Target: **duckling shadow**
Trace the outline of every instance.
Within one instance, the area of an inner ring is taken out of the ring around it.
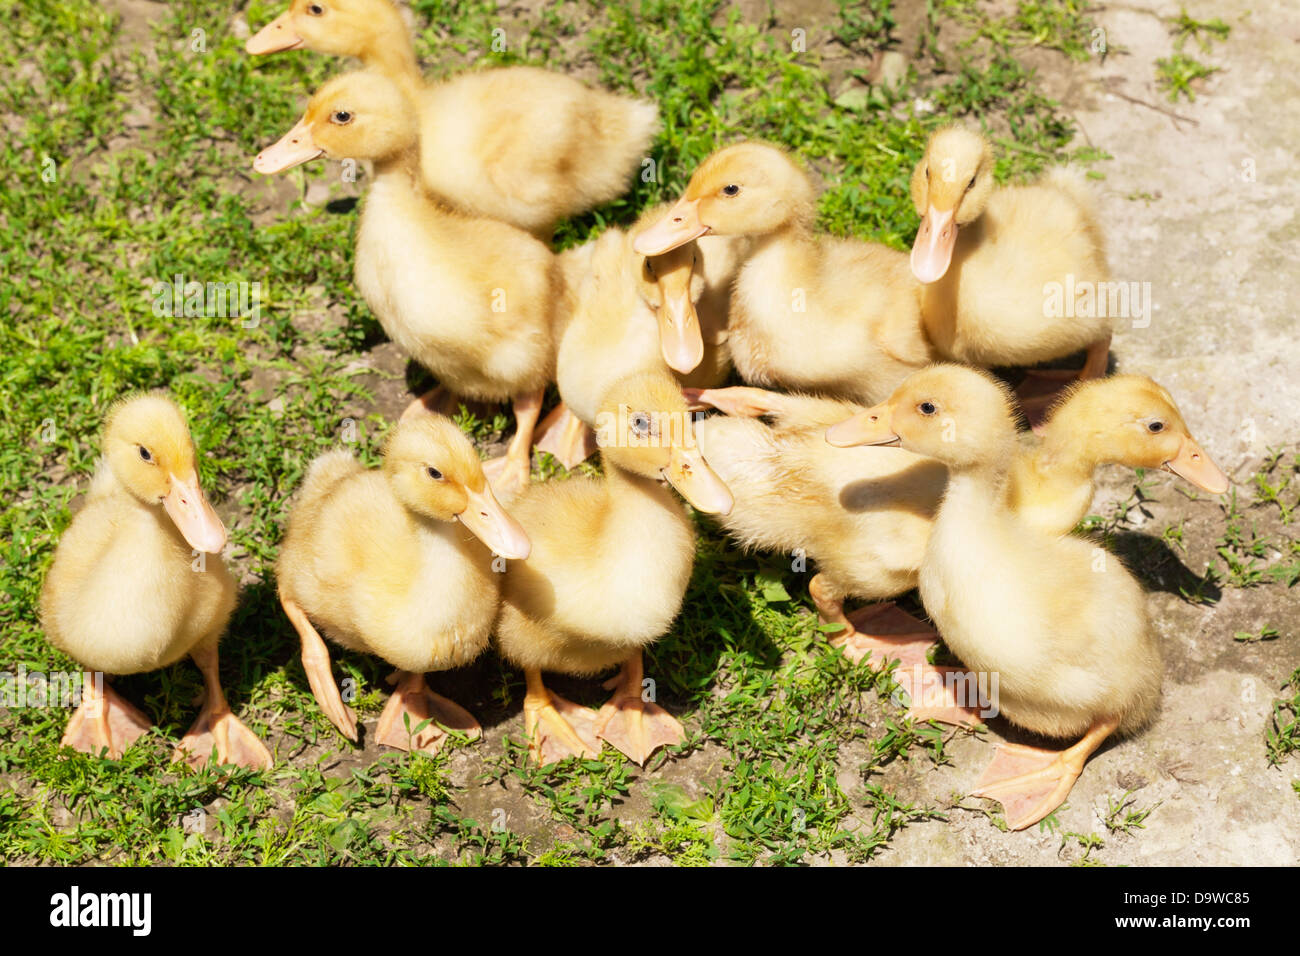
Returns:
[[[839,502],[842,508],[852,514],[879,510],[902,511],[928,518],[933,516],[946,484],[947,469],[933,460],[922,460],[902,471],[881,477],[857,480],[842,486],[839,495]]]
[[[1014,389],[1020,386],[1033,370],[1077,370],[1082,367],[1087,357],[1087,350],[1079,350],[1068,355],[1029,366],[999,366],[989,370],[996,376],[1004,381]],[[1108,356],[1107,361],[1106,375],[1114,374],[1118,367],[1113,350]]]
[[[326,211],[332,214],[348,214],[354,211],[359,202],[359,197],[343,197],[329,200],[325,206]]]
[[[1222,590],[1210,576],[1197,574],[1188,567],[1170,545],[1161,538],[1134,531],[1115,531],[1111,540],[1112,548],[1128,569],[1138,577],[1146,590],[1163,592],[1178,596],[1187,603],[1216,603],[1222,598]]]

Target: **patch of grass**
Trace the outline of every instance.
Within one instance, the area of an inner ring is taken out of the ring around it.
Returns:
[[[1174,37],[1174,49],[1180,52],[1188,39],[1193,39],[1204,53],[1209,51],[1213,42],[1227,39],[1231,30],[1230,26],[1218,17],[1203,22],[1190,16],[1184,6],[1171,24],[1171,32]]]
[[[1282,688],[1282,692],[1291,691],[1291,697],[1283,696],[1274,700],[1270,726],[1266,730],[1267,758],[1270,766],[1276,766],[1289,756],[1300,750],[1300,669],[1296,669]]]
[[[1146,819],[1161,805],[1161,800],[1148,807],[1138,807],[1132,795],[1134,791],[1126,791],[1118,798],[1108,798],[1108,805],[1104,820],[1104,824],[1110,833],[1121,832],[1129,835],[1134,829],[1144,829]]]
[[[977,0],[942,0],[942,8],[973,29],[974,35],[963,43],[968,46],[981,37],[1002,48],[1021,46],[1039,46],[1060,51],[1073,59],[1082,61],[1094,54],[1104,54],[1106,50],[1104,35],[1086,15],[1091,5],[1087,0],[1017,0],[1014,12],[998,17]]]
[[[1209,66],[1183,53],[1175,53],[1168,57],[1156,60],[1157,82],[1160,87],[1167,91],[1169,102],[1177,102],[1180,97],[1185,97],[1190,101],[1197,99],[1192,84],[1220,71],[1218,67]]]
[[[1275,627],[1265,625],[1258,633],[1248,632],[1236,632],[1234,635],[1234,640],[1239,643],[1255,643],[1263,641],[1275,640],[1281,635]]]

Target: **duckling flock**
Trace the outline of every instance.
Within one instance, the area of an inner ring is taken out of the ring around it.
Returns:
[[[612,745],[638,763],[685,738],[682,725],[647,694],[641,651],[672,628],[692,573],[695,526],[675,492],[745,546],[807,557],[818,566],[808,588],[833,645],[876,668],[895,660],[915,717],[973,724],[994,713],[1029,731],[1073,743],[1062,751],[1002,744],[974,792],[1002,801],[1013,828],[1027,827],[1061,805],[1089,755],[1112,734],[1137,732],[1157,709],[1163,668],[1138,583],[1112,555],[1071,533],[1090,505],[1099,463],[1169,469],[1210,493],[1224,493],[1229,481],[1191,436],[1170,393],[1143,376],[1106,374],[1112,320],[1097,314],[1054,315],[1043,304],[1051,283],[1107,283],[1103,237],[1082,181],[1060,169],[1025,187],[996,187],[989,141],[958,125],[934,133],[910,183],[920,226],[911,254],[815,231],[815,185],[784,150],[754,141],[730,145],[701,163],[678,202],[558,255],[546,243],[557,221],[617,197],[637,171],[658,128],[657,107],[536,68],[494,68],[425,85],[406,26],[390,0],[299,0],[247,42],[252,55],[302,47],[361,59],[364,69],[326,82],[293,128],[255,159],[257,171],[274,174],[322,156],[374,164],[354,250],[356,287],[391,339],[442,383],[413,402],[387,437],[381,469],[367,469],[345,450],[312,461],[293,509],[276,567],[282,607],[301,638],[305,676],[325,716],[354,742],[358,721],[333,676],[326,641],[379,656],[398,670],[374,737],[389,747],[437,752],[451,730],[478,736],[475,717],[426,685],[424,674],[467,664],[491,644],[526,675],[525,722],[531,758],[542,764]],[[205,675],[206,701],[175,757],[270,768],[271,753],[228,708],[218,677],[217,645],[236,603],[237,586],[220,558],[227,533],[199,487],[195,449],[180,410],[163,393],[128,398],[111,409],[87,502],[62,538],[43,590],[41,614],[50,641],[90,671],[119,675],[152,671],[190,655]],[[88,683],[62,743],[117,758],[151,722],[103,683]],[[513,403],[517,429],[504,456],[486,463],[442,410],[463,399]],[[599,712],[567,701],[544,684],[543,671],[589,677],[619,667]],[[534,446],[573,467],[599,449],[604,477],[531,482]],[[1017,395],[982,368],[1043,363],[1085,350],[1080,372],[1029,372]],[[914,588],[961,669],[928,663],[936,632],[888,601]],[[545,390],[554,383],[563,402],[542,420]],[[1039,434],[1018,433],[1021,411]]]

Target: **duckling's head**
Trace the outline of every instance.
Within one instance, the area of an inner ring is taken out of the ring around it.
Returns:
[[[415,111],[398,86],[378,72],[359,71],[332,78],[313,95],[301,120],[276,143],[259,153],[253,164],[256,171],[266,174],[278,173],[319,157],[387,160],[413,147],[418,142]]]
[[[1118,375],[1082,383],[1068,393],[1052,408],[1046,428],[1044,444],[1073,451],[1088,467],[1105,462],[1150,469],[1165,468],[1213,495],[1228,491],[1229,479],[1192,436],[1169,392],[1146,376]]]
[[[704,358],[704,345],[696,305],[703,294],[705,283],[697,246],[693,240],[657,256],[637,257],[640,263],[637,278],[638,290],[643,300],[657,315],[662,354],[669,367],[683,375],[693,371]],[[634,242],[639,235],[662,217],[666,209],[661,207],[644,214],[630,232]]]
[[[122,399],[108,414],[103,443],[103,454],[115,478],[134,498],[151,505],[161,504],[186,541],[197,551],[218,554],[224,548],[227,536],[224,526],[200,488],[194,445],[184,415],[171,399],[160,391]]]
[[[990,143],[980,134],[960,126],[949,126],[934,132],[924,154],[914,170],[911,187],[913,202],[922,221],[911,252],[911,267],[916,278],[923,283],[935,282],[945,274],[951,261],[959,227],[973,221],[982,213],[995,186],[993,170],[994,159]]]
[[[406,44],[407,31],[397,7],[388,0],[293,0],[289,7],[245,43],[247,52],[254,55],[304,48],[327,54],[369,59],[386,45],[401,46]]]
[[[829,428],[825,437],[831,445],[841,446],[898,444],[908,450],[940,460],[956,470],[988,463],[1007,464],[1016,446],[1016,422],[1011,395],[1005,385],[985,372],[953,364],[936,364],[911,374],[886,401]]]
[[[734,503],[731,492],[705,460],[695,440],[694,420],[676,380],[666,372],[651,372],[631,375],[614,383],[607,392],[597,416],[597,441],[607,464],[640,476],[667,480],[696,510],[706,513],[729,514]]]
[[[506,511],[496,499],[484,474],[481,462],[472,444],[452,421],[440,415],[426,414],[400,422],[389,434],[384,449],[383,470],[398,500],[412,512],[434,520],[447,521],[458,520],[498,555],[513,559],[524,559],[529,555],[531,546],[525,531]]]
[[[764,235],[792,224],[810,224],[815,216],[815,189],[807,175],[786,152],[773,146],[755,142],[745,142],[718,151],[703,162],[693,175],[683,196],[655,225],[641,233],[634,242],[634,250],[643,255],[659,255],[708,233],[719,235]]]

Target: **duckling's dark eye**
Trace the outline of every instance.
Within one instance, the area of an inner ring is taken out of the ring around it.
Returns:
[[[437,481],[441,481],[444,477],[441,471],[434,467],[429,467],[426,469],[428,476]]]
[[[642,411],[631,415],[629,421],[634,432],[639,436],[645,436],[649,434],[651,425],[650,416]]]
[[[723,187],[722,192],[725,196],[733,197],[739,194],[741,187],[737,184],[729,184]]]
[[[967,189],[972,189],[975,184],[976,178],[977,177],[973,176],[968,184]]]
[[[141,459],[147,462],[152,462],[153,458],[149,450],[143,446],[139,446],[139,452]]]
[[[324,11],[324,6],[314,3],[309,5],[307,9],[310,15],[317,16],[323,15]]]
[[[347,125],[352,121],[353,115],[350,111],[342,110],[338,110],[331,114],[330,121],[338,125]]]
[[[1147,426],[1149,432],[1154,434],[1163,431],[1165,426],[1163,422],[1159,421],[1151,421]]]
[[[925,402],[919,403],[917,407],[921,414],[927,416],[933,415],[937,410],[935,404],[926,400]]]
[[[657,278],[655,271],[649,258],[644,260],[644,267],[647,279],[654,280]]]
[[[927,166],[924,171],[927,182],[930,180],[931,176],[930,172],[930,168]]]

